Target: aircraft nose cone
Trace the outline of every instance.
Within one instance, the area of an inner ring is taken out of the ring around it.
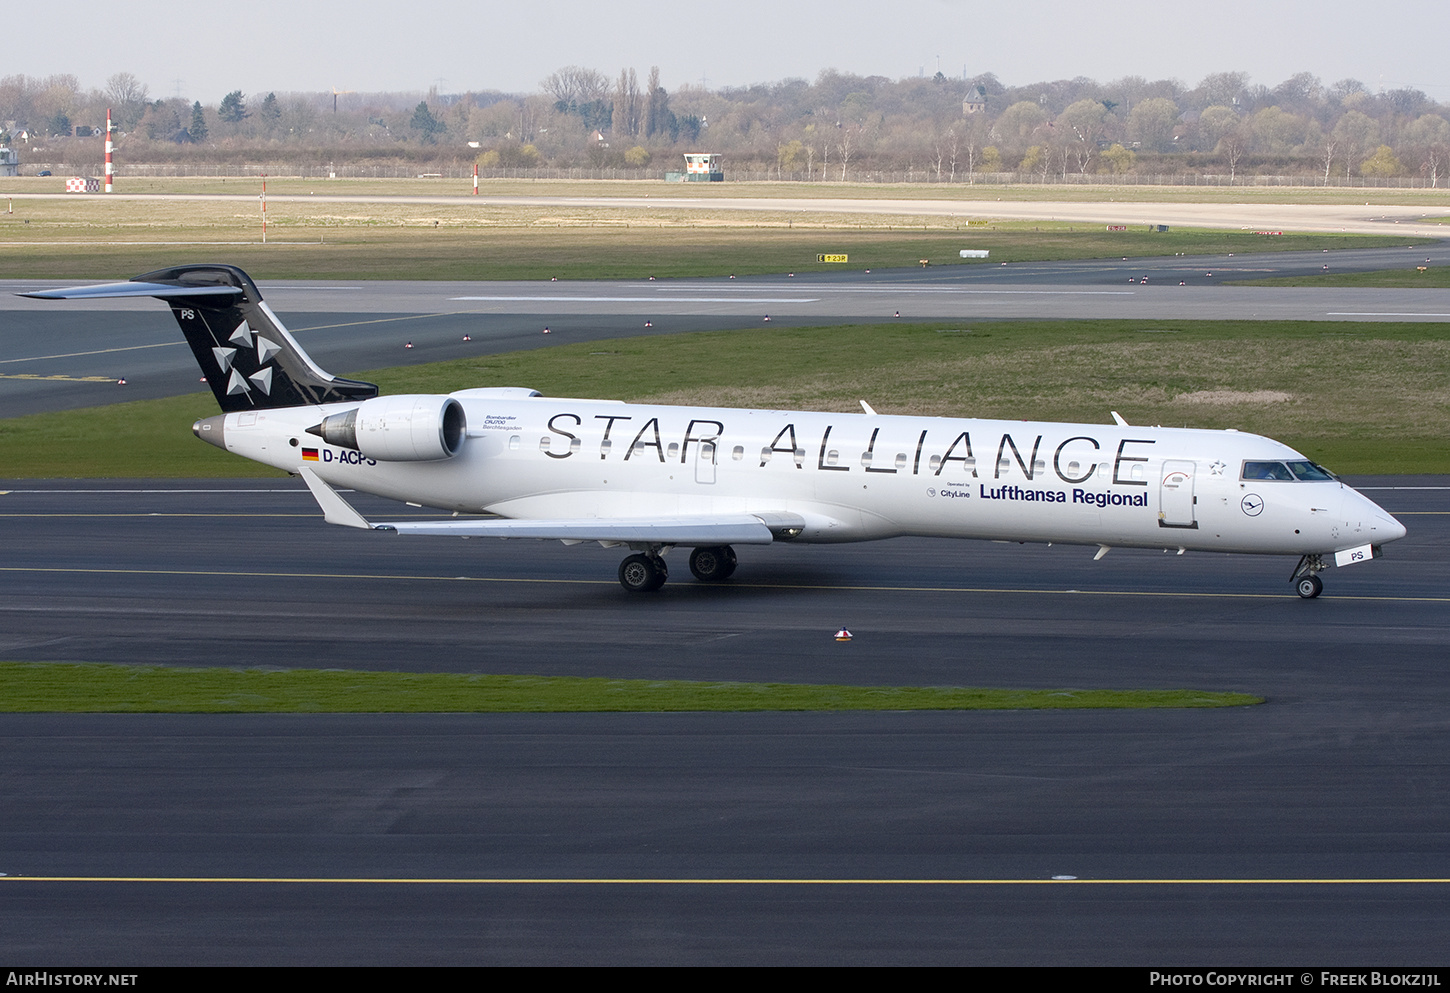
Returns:
[[[1359,518],[1368,525],[1371,541],[1377,544],[1393,541],[1405,537],[1407,530],[1403,525],[1380,506],[1362,494],[1355,493],[1361,502],[1358,508]],[[1346,500],[1346,511],[1352,503]],[[1356,516],[1351,512],[1350,517]]]
[[[1407,531],[1403,524],[1387,514],[1382,514],[1377,516],[1375,523],[1376,536],[1380,542],[1384,542],[1397,540],[1406,536]]]

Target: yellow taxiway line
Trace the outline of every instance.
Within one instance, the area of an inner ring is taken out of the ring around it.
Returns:
[[[44,876],[0,875],[0,884],[15,882],[73,883],[134,883],[368,885],[581,886],[613,885],[622,886],[952,886],[1300,886],[1450,885],[1450,877],[1342,877],[1154,878],[944,878],[717,877],[318,877],[200,876]]]

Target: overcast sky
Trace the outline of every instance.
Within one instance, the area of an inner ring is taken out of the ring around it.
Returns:
[[[1312,72],[1327,84],[1351,76],[1374,90],[1411,87],[1450,104],[1450,4],[1443,0],[1199,2],[1089,2],[1085,0],[922,0],[907,4],[863,0],[663,2],[564,0],[533,4],[487,0],[429,0],[425,2],[256,0],[228,3],[74,0],[55,5],[11,0],[0,20],[0,75],[74,73],[84,87],[100,87],[112,72],[132,71],[156,97],[179,95],[214,105],[227,92],[352,90],[536,92],[540,80],[562,65],[577,64],[615,76],[622,67],[635,67],[642,85],[651,65],[659,65],[663,85],[671,91],[688,82],[713,88],[798,77],[813,79],[824,68],[894,78],[941,71],[951,77],[990,71],[1008,85],[1085,75],[1103,82],[1127,75],[1179,79],[1191,86],[1210,72],[1243,71],[1270,87],[1300,71]]]

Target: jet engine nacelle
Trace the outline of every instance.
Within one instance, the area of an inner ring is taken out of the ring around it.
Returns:
[[[382,461],[433,461],[449,458],[459,453],[467,433],[465,412],[459,401],[448,396],[432,395],[396,395],[373,398],[353,409],[326,417],[321,423],[307,430],[330,444],[354,450],[371,459]]]

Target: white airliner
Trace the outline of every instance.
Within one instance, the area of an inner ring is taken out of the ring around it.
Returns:
[[[1319,596],[1322,569],[1370,560],[1406,530],[1383,509],[1295,450],[1270,439],[1237,431],[1131,427],[1114,413],[1114,426],[878,415],[863,401],[863,414],[637,405],[607,400],[546,397],[521,387],[467,389],[444,395],[378,396],[376,386],[334,377],[318,367],[285,329],[246,274],[232,265],[189,265],[147,273],[127,282],[26,294],[43,298],[153,296],[169,303],[224,413],[194,423],[197,437],[229,451],[301,476],[333,524],[403,534],[595,541],[632,550],[618,570],[627,591],[656,591],[668,577],[663,554],[676,546],[691,547],[690,570],[701,581],[722,581],[736,569],[733,545],[864,541],[908,535],[1096,545],[1098,559],[1114,546],[1298,555],[1291,581],[1302,598]],[[342,487],[454,512],[452,520],[371,524],[338,494]]]

